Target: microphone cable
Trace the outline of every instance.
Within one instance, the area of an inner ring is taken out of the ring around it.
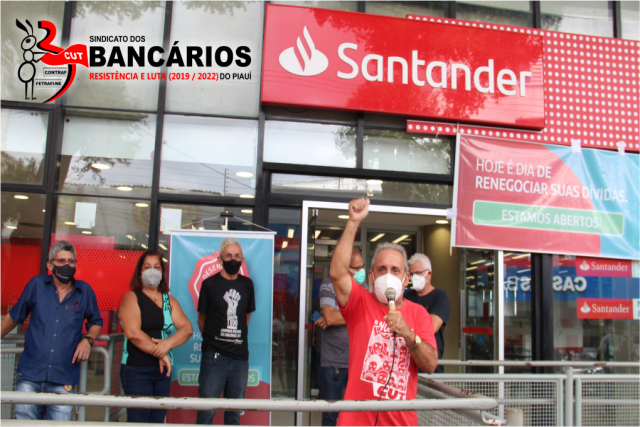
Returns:
[[[379,399],[380,402],[382,397],[382,396],[389,383],[393,373],[394,364],[395,360],[395,354],[396,340],[397,334],[395,331],[393,334],[393,352],[391,369],[389,375],[388,379],[380,394]],[[374,427],[378,425],[377,424],[380,410],[379,412],[379,409],[376,415],[376,419],[374,425]]]

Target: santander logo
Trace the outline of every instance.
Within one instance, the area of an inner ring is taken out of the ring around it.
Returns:
[[[581,312],[586,314],[587,313],[591,312],[591,308],[588,306],[587,302],[584,302],[583,306],[580,309]]]
[[[295,47],[291,47],[284,50],[279,57],[279,63],[285,70],[293,74],[304,76],[314,76],[320,74],[328,68],[328,59],[325,54],[316,49],[313,41],[306,26],[303,28],[303,36],[307,44],[310,55],[308,54],[299,36],[297,39],[297,46],[298,52],[305,64],[301,64],[296,54]]]
[[[587,271],[591,269],[586,261],[587,260],[583,260],[583,261],[579,268],[584,271]]]

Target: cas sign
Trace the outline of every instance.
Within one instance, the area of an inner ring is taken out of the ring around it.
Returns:
[[[505,32],[481,28],[463,27],[367,14],[268,4],[266,14],[262,82],[262,100],[263,104],[290,105],[405,115],[418,117],[459,120],[534,129],[544,129],[544,111],[542,38],[537,35]]]

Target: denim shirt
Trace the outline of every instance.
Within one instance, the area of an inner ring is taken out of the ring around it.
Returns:
[[[79,280],[74,280],[74,286],[61,303],[51,275],[40,275],[32,278],[26,286],[16,305],[12,308],[9,314],[14,321],[21,324],[31,314],[28,328],[25,334],[25,348],[17,368],[18,378],[36,382],[46,381],[66,385],[76,385],[79,381],[79,362],[71,363],[77,346],[82,338],[82,326],[86,318],[88,331],[94,325],[103,326],[103,321],[99,312],[95,293],[87,283]]]

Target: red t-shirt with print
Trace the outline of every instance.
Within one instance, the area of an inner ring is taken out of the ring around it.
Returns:
[[[375,297],[352,279],[352,289],[346,307],[340,307],[340,311],[346,323],[349,339],[349,369],[348,380],[344,400],[379,400],[382,391],[389,378],[392,363],[393,349],[393,336],[384,318],[388,313],[388,307],[380,304]],[[418,367],[412,359],[404,339],[398,336],[395,345],[395,360],[391,379],[382,396],[382,400],[403,400],[416,399]],[[403,305],[397,309],[402,315],[408,326],[426,343],[436,348],[432,319],[423,307],[405,299]],[[418,419],[416,411],[379,412],[377,426],[395,425],[418,426]],[[341,412],[338,421],[338,425],[374,425],[377,412]]]

